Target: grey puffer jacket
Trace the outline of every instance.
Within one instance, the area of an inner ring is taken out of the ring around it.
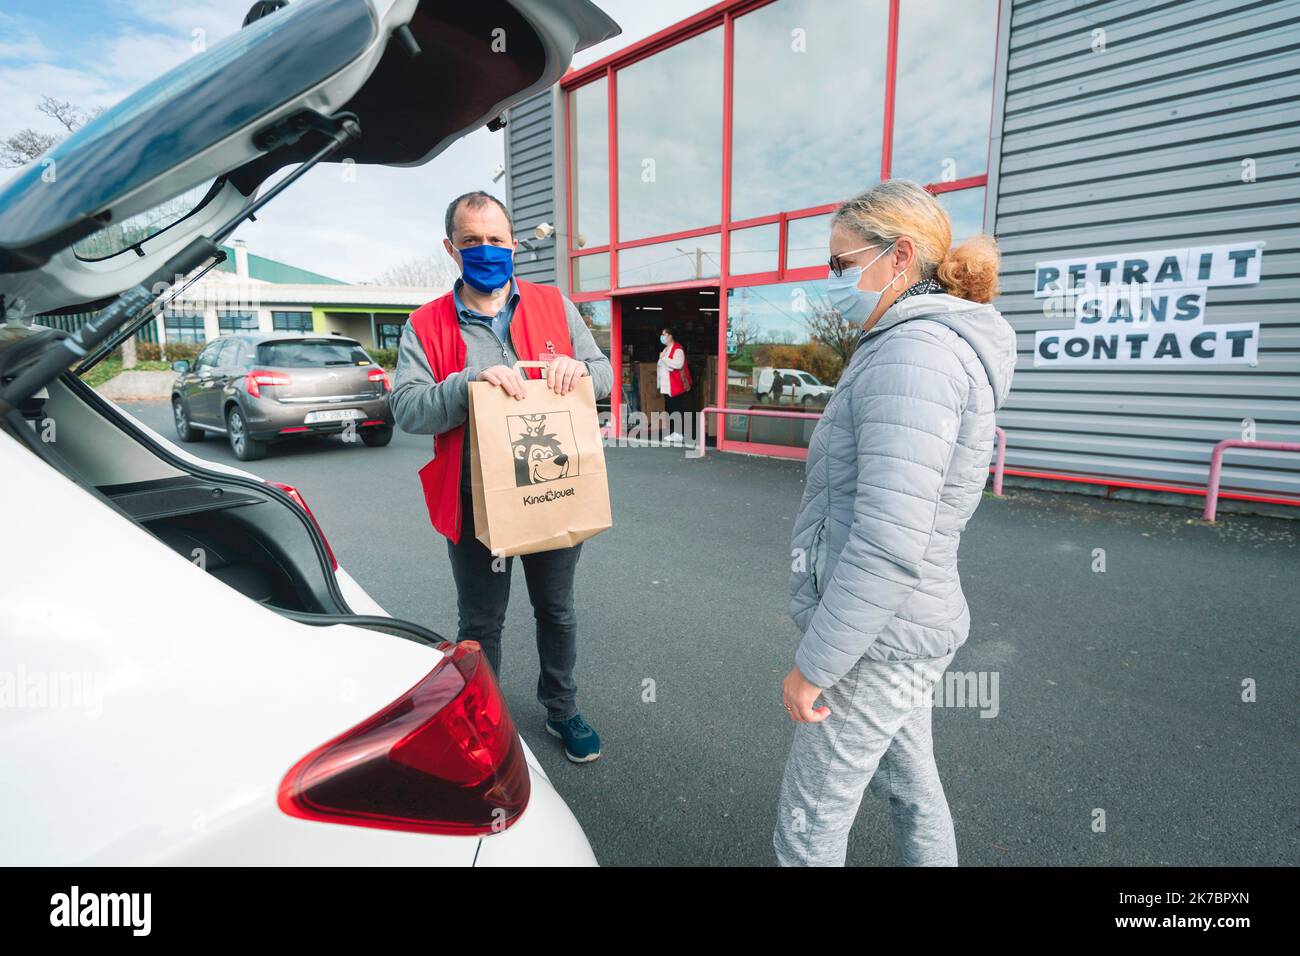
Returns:
[[[863,336],[811,437],[806,470],[806,484],[792,538],[791,615],[803,635],[794,659],[805,679],[822,688],[836,684],[862,656],[879,661],[941,658],[966,642],[970,618],[956,566],[960,534],[982,497],[994,445],[994,413],[1009,393],[1016,357],[1014,330],[993,307],[942,294],[915,294],[899,301]]]

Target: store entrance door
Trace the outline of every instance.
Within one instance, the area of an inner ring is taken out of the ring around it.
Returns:
[[[693,385],[685,397],[684,408],[688,414],[717,403],[719,298],[717,289],[691,289],[624,296],[621,305],[621,346],[623,402],[628,412],[655,413],[667,411],[657,383],[657,363],[662,346],[659,338],[663,329],[668,328],[685,350]],[[689,443],[695,440],[695,416],[690,414],[683,431]],[[711,415],[706,430],[711,441],[716,432],[716,419]]]

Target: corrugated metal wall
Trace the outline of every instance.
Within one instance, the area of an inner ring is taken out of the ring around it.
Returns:
[[[547,90],[508,110],[505,132],[506,201],[511,213],[517,239],[529,243],[516,254],[516,270],[524,279],[554,285],[556,281],[555,236],[541,240],[534,238],[533,229],[542,221],[558,228],[555,210],[557,187],[554,168],[555,154],[553,123],[556,90]]]
[[[1000,307],[1018,331],[1020,357],[1011,400],[998,419],[1007,432],[1009,467],[1205,486],[1212,445],[1222,438],[1242,438],[1242,419],[1253,419],[1260,440],[1300,441],[1300,39],[1300,5],[1293,0],[1179,0],[1004,0],[986,226],[998,236],[1004,255]],[[1083,369],[1034,369],[1034,331],[1071,325],[1043,315],[1042,300],[1033,298],[1034,263],[1067,256],[1188,247],[1264,239],[1261,280],[1257,285],[1209,289],[1205,323],[1259,322],[1259,367]],[[1225,458],[1224,489],[1300,495],[1300,454],[1237,451]],[[1255,160],[1257,182],[1242,182],[1243,159]],[[1098,30],[1104,30],[1105,53],[1093,52]]]

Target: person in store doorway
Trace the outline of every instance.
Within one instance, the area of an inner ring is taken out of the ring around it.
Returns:
[[[952,249],[949,215],[935,198],[915,183],[889,179],[839,207],[832,220],[827,294],[833,308],[861,329],[857,347],[810,439],[804,491],[792,535],[791,614],[802,635],[780,695],[795,732],[783,778],[772,845],[781,865],[843,865],[851,826],[866,790],[889,801],[897,854],[904,865],[957,865],[955,829],[934,758],[931,727],[934,688],[969,633],[970,615],[957,572],[958,538],[982,497],[994,444],[994,412],[1008,396],[1016,357],[1016,333],[990,303],[998,290],[999,254],[991,236],[977,236]]]
[[[657,379],[658,391],[665,396],[665,402],[670,432],[663,440],[673,443],[679,443],[685,440],[680,428],[685,428],[685,393],[690,389],[687,379],[685,350],[675,337],[671,329],[664,328],[660,335],[661,350],[657,365]]]
[[[468,386],[471,381],[486,382],[517,398],[525,397],[525,386],[515,362],[545,360],[545,384],[559,395],[569,392],[581,377],[590,376],[597,400],[610,396],[613,369],[574,304],[555,289],[525,281],[513,275],[515,241],[506,207],[490,194],[472,191],[453,200],[445,212],[445,248],[462,272],[450,292],[416,310],[403,328],[390,403],[398,426],[411,433],[435,436],[435,455],[419,472],[432,524],[445,537],[458,599],[458,640],[477,640],[495,673],[501,668],[501,638],[513,572],[513,558],[498,559],[476,538],[471,493],[471,463],[465,429],[468,416]],[[577,624],[573,586],[582,544],[520,557],[536,622],[536,643],[540,664],[537,697],[547,711],[546,730],[563,741],[567,758],[580,764],[600,757],[600,738],[578,711],[576,697]]]

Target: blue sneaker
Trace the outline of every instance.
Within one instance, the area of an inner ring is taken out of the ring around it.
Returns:
[[[588,725],[579,713],[562,722],[548,718],[545,725],[547,732],[562,739],[564,743],[566,756],[571,762],[582,763],[593,761],[600,756],[600,738],[594,729]]]

